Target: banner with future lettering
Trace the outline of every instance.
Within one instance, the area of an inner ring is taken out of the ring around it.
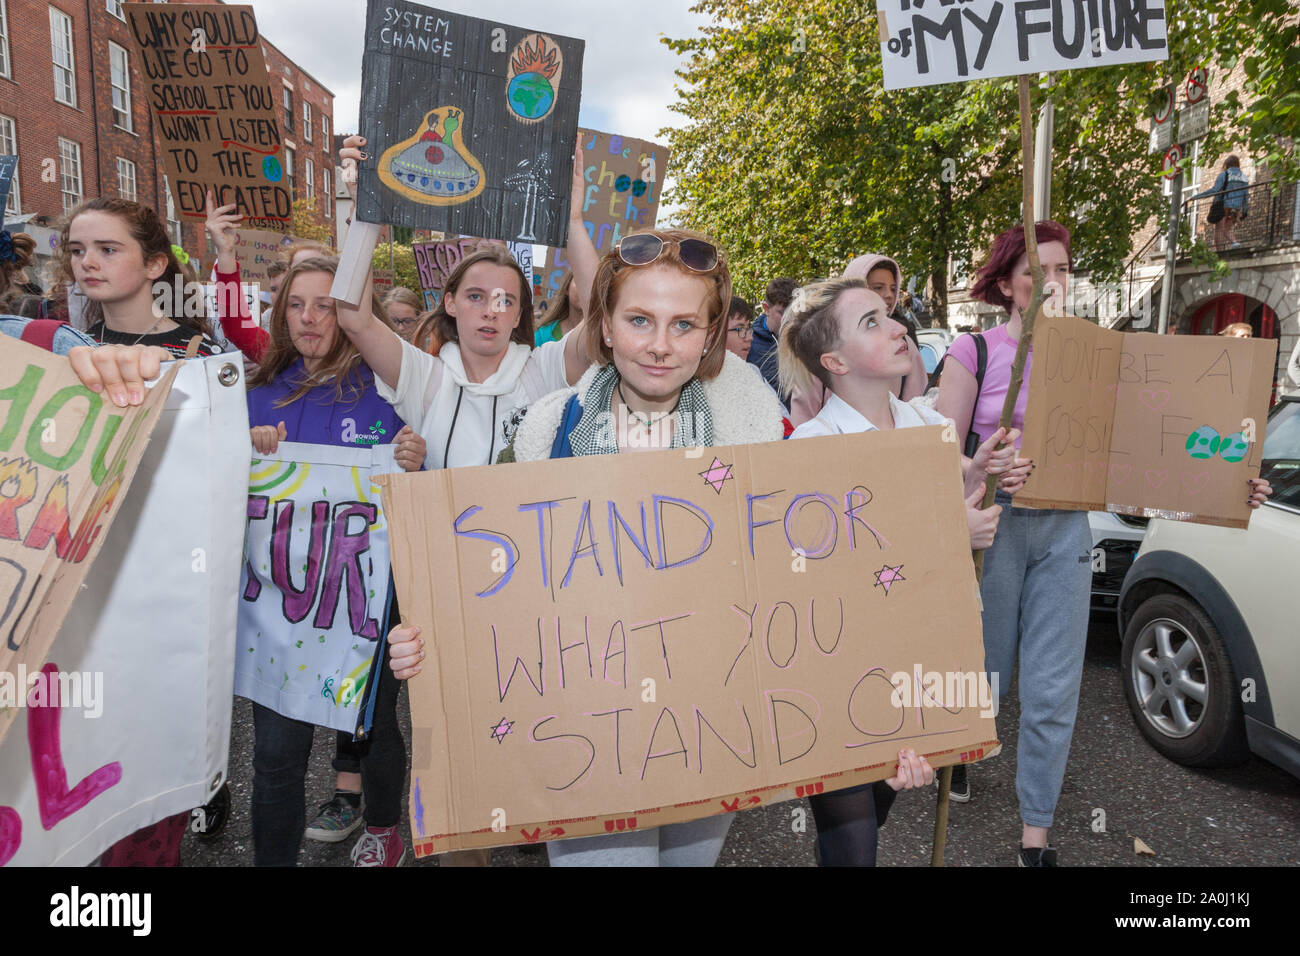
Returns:
[[[885,89],[900,89],[995,77],[1167,59],[1167,47],[1164,0],[929,0],[876,0]]]
[[[938,766],[990,756],[997,748],[956,448],[935,427],[733,447],[650,452],[383,476],[403,618],[422,627],[430,662],[409,684],[412,718],[411,822],[417,853],[555,839],[648,827],[779,802],[893,775],[899,746],[913,746]]]
[[[85,866],[116,841],[163,818],[207,803],[225,778],[230,731],[237,593],[241,564],[249,437],[242,366],[227,355],[179,362],[170,391],[159,385],[150,393],[165,401],[128,493],[112,507],[118,516],[104,533],[103,552],[78,588],[58,602],[68,613],[41,667],[39,661],[0,670],[0,697],[13,686],[19,694],[5,702],[14,729],[0,744],[0,866]],[[82,459],[98,454],[100,434],[84,445]],[[134,421],[128,416],[116,430],[130,430]],[[28,523],[35,500],[19,518]],[[47,360],[67,364],[65,359],[42,353]]]
[[[567,224],[573,151],[575,147],[585,44],[581,40],[471,17],[399,0],[368,0],[364,41],[360,125],[370,157],[358,167],[357,212],[359,220],[526,243],[562,244]]]
[[[252,460],[249,476],[244,582],[241,591],[235,692],[291,718],[350,732],[356,729],[387,614],[389,591],[388,528],[374,476],[396,470],[390,436],[375,436],[376,445],[352,448],[283,442],[276,453]]]
[[[128,19],[148,89],[149,102],[158,133],[170,188],[181,220],[204,221],[206,191],[212,188],[218,206],[234,203],[246,227],[283,232],[291,227],[291,171],[284,168],[283,142],[277,112],[279,100],[271,87],[252,6],[191,4],[124,3],[122,7]]]

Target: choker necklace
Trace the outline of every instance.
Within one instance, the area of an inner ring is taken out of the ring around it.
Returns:
[[[136,338],[130,345],[133,346],[138,344],[146,337],[154,332],[162,321],[164,317],[158,317],[150,328]],[[106,318],[101,318],[103,329],[100,336],[99,342],[100,346],[104,344],[104,338],[108,331],[116,331],[109,328]],[[128,333],[116,333],[119,334],[130,334]]]
[[[622,391],[621,381],[615,386],[619,396],[633,422],[644,426],[647,432],[651,431],[655,425],[674,414],[680,404],[680,392],[677,402],[670,411],[660,413],[656,416],[643,416],[631,408]]]

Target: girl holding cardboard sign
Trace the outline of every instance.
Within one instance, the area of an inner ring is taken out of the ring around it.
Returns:
[[[1017,789],[1023,826],[1018,864],[1029,867],[1057,866],[1057,851],[1047,843],[1065,771],[1076,716],[1089,617],[1092,543],[1086,512],[1052,511],[1013,507],[1010,495],[1000,491],[998,499],[1004,510],[994,542],[985,555],[981,588],[987,671],[1000,674],[1000,691],[1005,695],[1017,657],[1019,662],[1020,732],[1017,754]],[[1012,364],[1033,288],[1023,225],[998,235],[972,289],[973,297],[1006,310],[1007,322],[983,334],[988,353],[981,377],[974,339],[966,335],[954,342],[940,382],[939,411],[955,420],[963,443],[969,426],[982,436],[994,435],[1010,384]],[[1045,281],[1045,310],[1064,301],[1071,271],[1070,234],[1062,225],[1045,219],[1034,226]],[[1022,429],[1032,365],[1031,348],[1012,424]],[[1259,507],[1271,492],[1267,482],[1254,481],[1249,488],[1251,506]],[[966,779],[954,773],[952,793],[970,799]]]
[[[889,317],[888,303],[861,278],[840,278],[814,283],[801,289],[782,323],[779,348],[782,388],[829,396],[817,416],[796,427],[792,439],[948,423],[944,417],[923,405],[900,401],[893,392],[899,374],[907,374],[912,364],[905,325]],[[878,812],[871,783],[809,797],[818,829],[819,858],[823,866],[875,866]],[[993,541],[1001,509],[997,505],[980,511],[985,474],[1000,474],[1000,487],[1009,492],[1019,489],[1030,469],[1030,462],[1014,458],[1014,445],[994,451],[1005,433],[1000,430],[978,450],[973,461],[963,460],[967,515],[972,549],[986,549]],[[927,761],[920,757],[923,783],[929,783],[934,775]],[[914,784],[900,777],[886,782],[895,791]],[[1013,443],[1018,434],[1014,431],[1008,436]]]

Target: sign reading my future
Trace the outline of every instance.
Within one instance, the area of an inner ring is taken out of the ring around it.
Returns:
[[[876,0],[885,89],[900,89],[995,77],[1167,59],[1164,0],[971,0],[957,4],[954,0],[924,0]]]
[[[286,232],[290,224],[292,199],[283,163],[283,143],[256,21],[251,7],[138,3],[123,4],[149,91],[149,104],[158,130],[169,184],[181,219],[205,220],[205,193],[211,187],[219,206],[234,203],[246,227]]]
[[[494,239],[562,245],[567,221],[572,153],[576,142],[584,41],[437,10],[411,3],[369,0],[365,38],[360,128],[370,157],[358,170],[358,217],[365,222],[384,223]]]

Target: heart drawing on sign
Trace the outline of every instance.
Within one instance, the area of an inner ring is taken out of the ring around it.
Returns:
[[[1167,478],[1168,473],[1166,469],[1157,471],[1149,469],[1145,473],[1147,483],[1152,487],[1158,489],[1163,485]]]
[[[1142,403],[1152,410],[1158,410],[1164,407],[1170,399],[1170,391],[1164,390],[1142,389],[1139,393],[1139,398]]]
[[[1132,465],[1125,463],[1117,463],[1110,466],[1110,474],[1111,480],[1121,484],[1131,476]]]
[[[1211,475],[1207,472],[1196,474],[1184,473],[1182,477],[1183,488],[1188,494],[1193,495],[1200,493],[1206,486]]]

